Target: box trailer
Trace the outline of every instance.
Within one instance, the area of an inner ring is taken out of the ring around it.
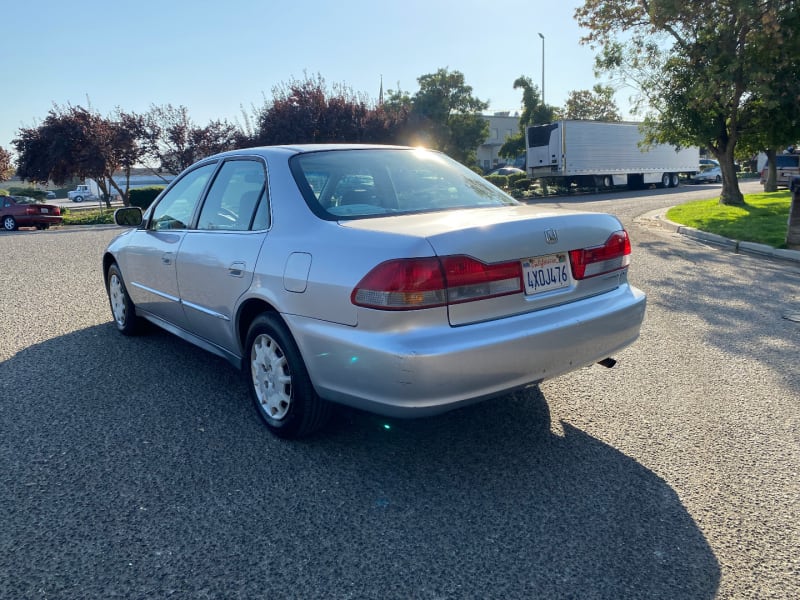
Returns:
[[[635,189],[652,183],[672,188],[678,185],[681,175],[689,176],[699,171],[699,147],[679,148],[664,144],[643,146],[643,135],[637,123],[570,120],[561,120],[553,123],[527,127],[526,138],[527,170],[529,177],[553,180],[585,187],[611,187],[623,184]]]

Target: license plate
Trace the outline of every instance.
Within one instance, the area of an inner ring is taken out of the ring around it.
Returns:
[[[49,213],[49,209],[45,208],[41,208],[41,212],[42,214],[46,214]]]
[[[522,262],[523,274],[526,295],[539,294],[568,287],[571,283],[571,271],[568,258],[566,253],[559,253],[524,259]]]

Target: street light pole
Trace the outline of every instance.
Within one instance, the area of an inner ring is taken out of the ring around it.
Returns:
[[[545,37],[542,33],[538,33],[538,35],[542,41],[542,83],[541,87],[542,91],[542,105],[545,106]]]

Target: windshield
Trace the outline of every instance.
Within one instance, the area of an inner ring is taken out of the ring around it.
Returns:
[[[385,148],[366,148],[362,149],[329,150],[299,154],[292,159],[291,166],[297,184],[314,212],[326,219],[343,219],[396,214],[518,204],[515,200],[462,165],[440,153],[419,149]]]

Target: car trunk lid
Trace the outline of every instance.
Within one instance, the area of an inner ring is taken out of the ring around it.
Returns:
[[[448,290],[448,313],[451,326],[460,325],[528,312],[567,303],[614,289],[625,280],[627,263],[604,273],[602,268],[587,273],[598,275],[576,280],[571,265],[579,255],[569,252],[604,246],[614,232],[623,230],[620,221],[611,215],[571,211],[545,210],[526,205],[417,214],[341,222],[346,227],[425,238],[438,258],[466,256],[486,265],[518,264],[521,281],[517,292],[483,297],[470,288],[462,298],[452,289]],[[481,299],[474,300],[470,294]]]

